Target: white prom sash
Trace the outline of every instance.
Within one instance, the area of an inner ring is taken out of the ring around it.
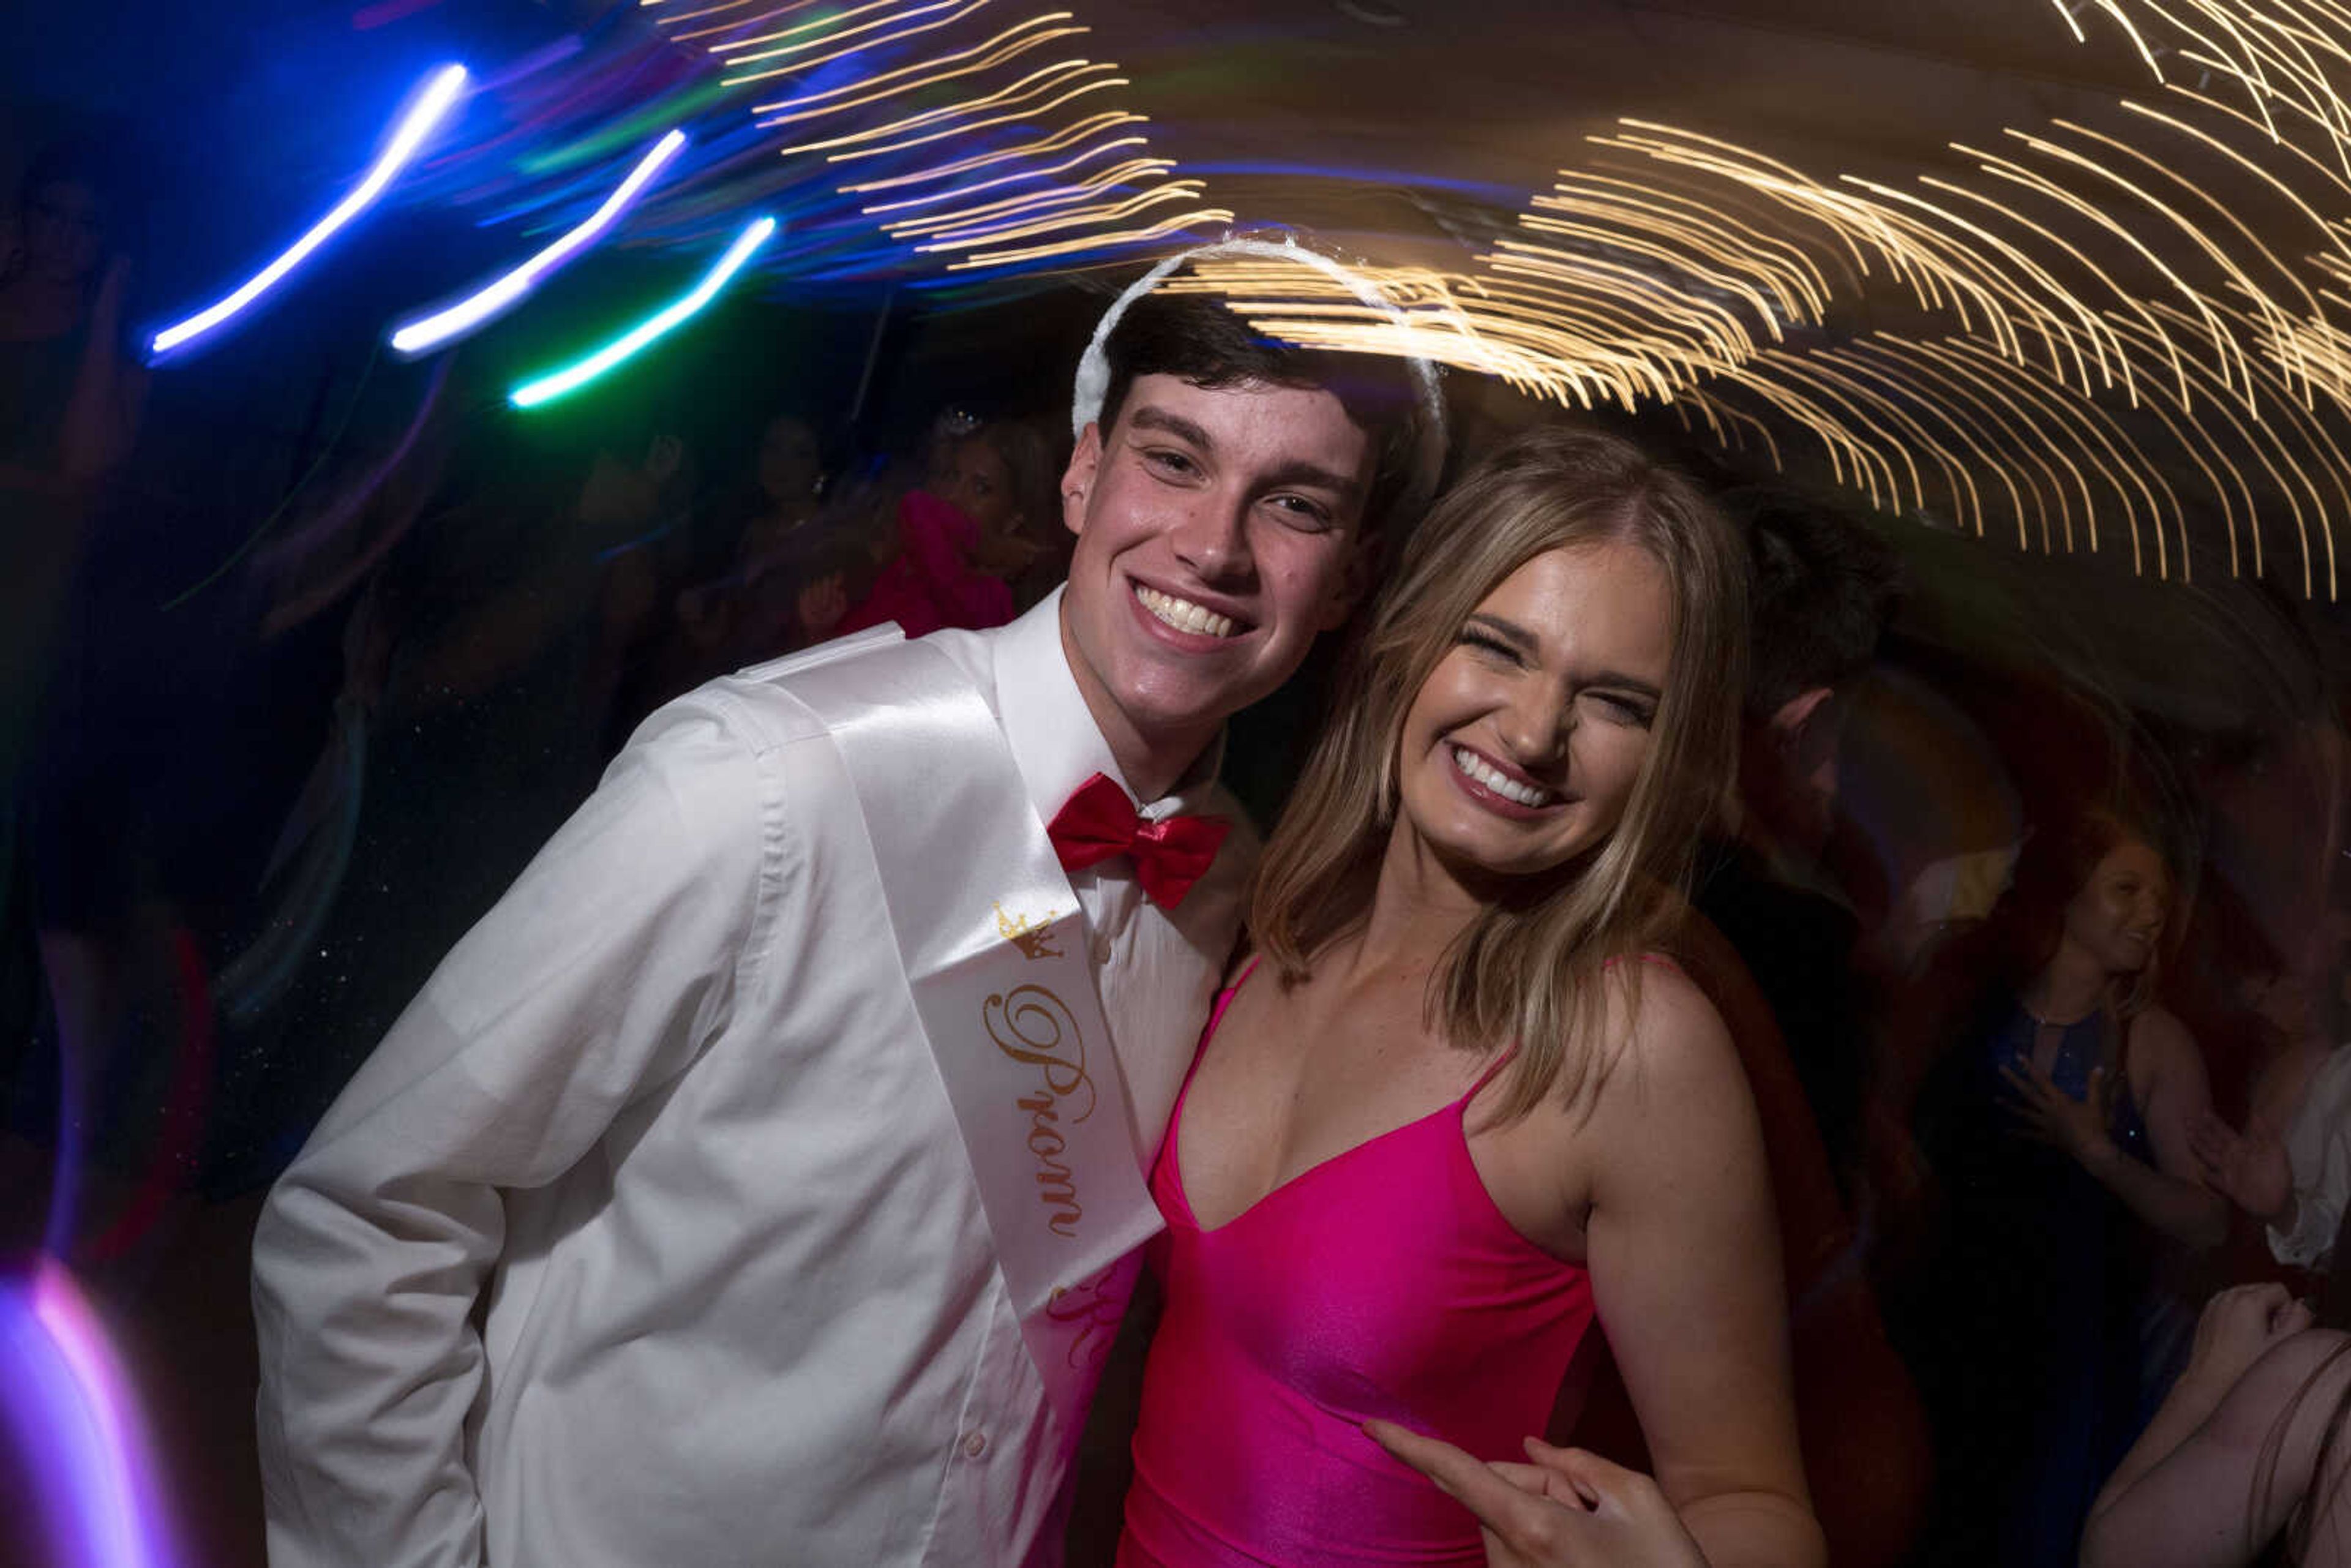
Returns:
[[[878,641],[845,655],[791,669],[786,688],[825,722],[845,762],[864,818],[905,977],[956,1118],[1023,1333],[1059,1421],[1065,1453],[1073,1447],[1134,1281],[1135,1250],[1161,1228],[1130,1124],[1125,1085],[1088,961],[1083,916],[994,714],[964,670],[923,643]]]

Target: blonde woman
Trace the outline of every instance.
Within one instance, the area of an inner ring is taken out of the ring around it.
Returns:
[[[1657,951],[1681,913],[1678,878],[1731,759],[1746,613],[1740,558],[1724,526],[1687,484],[1611,436],[1547,430],[1518,438],[1474,467],[1422,524],[1376,612],[1322,740],[1270,842],[1250,915],[1256,949],[1218,1003],[1152,1183],[1170,1228],[1154,1252],[1168,1302],[1148,1367],[1120,1563],[1133,1567],[1365,1563],[1817,1563],[1822,1551],[1796,1455],[1779,1260],[1757,1117],[1734,1051],[1712,1007]],[[1572,1353],[1604,1320],[1656,1463],[1655,1479],[1538,1443]]]

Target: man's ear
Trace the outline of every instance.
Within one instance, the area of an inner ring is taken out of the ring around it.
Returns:
[[[1088,497],[1096,479],[1102,453],[1102,440],[1098,422],[1089,422],[1077,442],[1061,483],[1062,520],[1073,536],[1083,531]]]
[[[1783,746],[1792,743],[1823,703],[1833,695],[1832,687],[1823,686],[1807,690],[1783,703],[1771,716],[1768,727],[1775,738]]]

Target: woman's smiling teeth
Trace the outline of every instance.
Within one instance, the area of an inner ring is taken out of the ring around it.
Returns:
[[[1134,589],[1136,599],[1159,621],[1176,630],[1218,638],[1230,637],[1234,631],[1234,622],[1230,618],[1209,611],[1198,604],[1164,593],[1138,583]]]
[[[1528,807],[1542,807],[1556,803],[1562,798],[1557,793],[1522,783],[1507,776],[1465,747],[1455,746],[1449,748],[1455,767],[1461,774],[1503,798]]]

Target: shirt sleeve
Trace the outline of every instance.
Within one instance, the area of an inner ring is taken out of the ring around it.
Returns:
[[[2333,1247],[2351,1188],[2351,1051],[2337,1051],[2310,1087],[2308,1102],[2288,1139],[2288,1155],[2294,1172],[2296,1204],[2296,1222],[2290,1234],[2270,1227],[2266,1235],[2273,1257],[2282,1264],[2306,1269],[2318,1268]]]
[[[476,1304],[505,1242],[505,1192],[551,1183],[590,1150],[628,1103],[683,1070],[747,991],[782,892],[782,757],[747,746],[712,699],[686,698],[651,718],[590,799],[444,962],[343,1092],[268,1198],[255,1240],[254,1302],[260,1353],[259,1434],[272,1568],[474,1568],[482,1562],[482,1507],[467,1458],[467,1425],[484,1375]]]

